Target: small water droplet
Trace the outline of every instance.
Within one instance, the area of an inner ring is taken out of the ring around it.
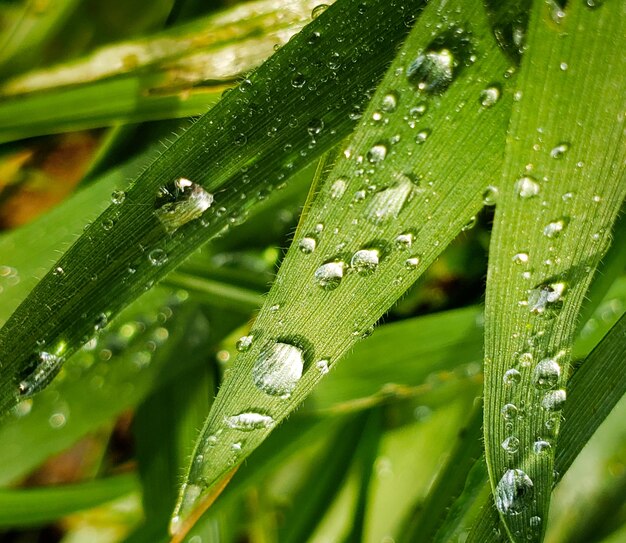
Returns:
[[[343,277],[344,269],[345,265],[344,262],[338,261],[333,261],[322,264],[315,272],[314,277],[316,284],[325,290],[334,290],[339,286]]]
[[[363,249],[355,252],[351,259],[351,266],[359,275],[368,275],[374,272],[378,266],[379,262],[379,252],[375,249]]]
[[[533,453],[537,455],[541,455],[547,453],[551,448],[551,446],[549,442],[544,440],[538,440],[533,443]]]
[[[534,528],[536,528],[540,526],[542,522],[542,521],[541,517],[537,516],[534,516],[529,519],[529,525]]]
[[[497,187],[493,186],[488,186],[483,193],[482,198],[483,196],[483,203],[487,206],[491,206],[495,205],[497,200],[499,191],[498,191]]]
[[[500,480],[496,488],[495,495],[496,507],[503,515],[517,515],[521,513],[531,501],[533,492],[533,483],[529,476],[523,471],[519,469],[509,469],[504,474]]]
[[[298,246],[301,252],[305,254],[310,254],[314,252],[316,248],[317,243],[315,238],[311,236],[306,236],[300,240]]]
[[[43,351],[37,354],[29,364],[32,369],[29,375],[19,383],[18,387],[20,396],[27,398],[40,391],[48,385],[60,371],[63,363],[63,358],[52,353]]]
[[[155,209],[155,214],[168,233],[172,233],[185,224],[200,217],[213,204],[213,195],[209,193],[201,186],[185,178],[179,178],[173,182],[159,188],[154,205]]]
[[[254,412],[245,412],[240,414],[228,417],[227,417],[226,422],[227,426],[233,429],[245,431],[250,431],[258,429],[264,429],[272,427],[275,423],[274,419],[270,416]]]
[[[530,367],[532,364],[534,360],[532,353],[528,352],[524,352],[519,355],[518,359],[518,363],[519,363],[521,367]]]
[[[378,143],[371,147],[371,148],[367,153],[367,160],[372,163],[377,163],[383,161],[386,157],[388,150],[386,144],[382,143]]]
[[[413,119],[416,119],[423,116],[427,111],[428,109],[428,105],[426,102],[423,102],[419,103],[414,107],[410,109],[409,114]]]
[[[126,196],[126,192],[119,190],[114,190],[112,193],[111,198],[111,202],[114,204],[118,205],[122,204],[125,200]]]
[[[339,199],[344,195],[347,185],[346,180],[342,178],[338,178],[338,179],[334,181],[332,185],[330,194],[331,198],[335,199]]]
[[[56,266],[53,271],[53,275],[57,276],[61,276],[65,273],[63,268],[59,266]]]
[[[272,342],[263,350],[255,362],[252,373],[254,384],[261,390],[269,395],[285,398],[291,395],[302,375],[304,363],[303,353],[301,349],[293,345],[282,342]]]
[[[408,270],[412,270],[417,268],[419,266],[420,262],[420,258],[416,256],[415,256],[405,260],[404,265]]]
[[[431,133],[430,129],[425,129],[421,130],[416,134],[415,141],[417,144],[421,144],[425,142],[428,138]]]
[[[497,85],[492,85],[480,92],[479,98],[479,103],[484,107],[491,107],[496,104],[499,100],[501,95],[500,87]]]
[[[519,252],[521,253],[517,253],[512,257],[512,261],[517,264],[527,264],[529,260],[529,256],[528,254],[524,252]]]
[[[307,128],[308,133],[313,138],[318,135],[323,131],[324,126],[324,122],[320,119],[314,119],[310,121],[310,122]]]
[[[236,350],[239,352],[247,352],[251,348],[254,339],[253,335],[248,335],[240,337],[236,344]]]
[[[545,409],[549,411],[558,411],[562,409],[565,403],[566,399],[566,394],[565,390],[559,389],[560,390],[549,391],[544,395],[541,402],[541,406]]]
[[[540,361],[535,368],[533,374],[533,381],[535,386],[539,389],[547,390],[557,386],[561,373],[561,367],[555,359],[549,358]]]
[[[569,144],[567,143],[560,143],[551,150],[550,155],[551,157],[555,159],[559,159],[563,157],[567,152],[569,149]]]
[[[506,404],[502,407],[501,413],[504,419],[508,421],[514,420],[517,416],[518,412],[518,408],[513,404],[510,403]]]
[[[94,323],[94,330],[99,331],[103,329],[107,326],[108,322],[108,317],[106,313],[100,313],[96,318],[96,319]]]
[[[330,7],[326,4],[318,4],[318,5],[314,7],[311,14],[311,18],[314,20],[315,19]]]
[[[509,436],[501,443],[501,447],[505,450],[506,453],[510,454],[514,454],[518,452],[519,448],[520,442],[518,438],[514,436]]]
[[[510,386],[515,385],[521,382],[521,378],[522,378],[521,374],[518,370],[514,369],[509,369],[504,373],[503,380],[504,384]]]
[[[165,251],[161,249],[154,249],[149,253],[148,258],[150,263],[155,266],[160,266],[166,263],[168,259],[168,257]]]
[[[323,359],[318,361],[315,365],[320,374],[325,375],[329,372],[329,360],[325,359]]]
[[[515,184],[515,190],[519,197],[526,199],[531,198],[538,195],[540,190],[540,186],[531,176],[525,176],[518,179]]]
[[[301,88],[305,85],[306,81],[306,79],[303,74],[299,73],[292,78],[292,79],[291,83],[294,88]]]
[[[563,219],[559,219],[549,223],[543,230],[544,235],[549,238],[555,238],[559,237],[566,227],[568,223]]]
[[[383,97],[381,105],[381,109],[386,112],[392,112],[396,110],[399,102],[399,97],[397,93],[393,92],[389,92]]]
[[[403,233],[398,235],[395,239],[394,243],[396,248],[402,250],[406,250],[411,248],[414,238],[413,233],[407,232],[409,233]]]
[[[113,229],[114,225],[114,221],[112,219],[108,218],[109,219],[104,219],[102,222],[102,226],[105,231],[109,231]]]
[[[537,288],[530,290],[528,296],[528,306],[531,313],[538,314],[543,314],[551,304],[556,304],[562,300],[562,296],[567,286],[563,283],[554,283],[547,285],[543,285]]]

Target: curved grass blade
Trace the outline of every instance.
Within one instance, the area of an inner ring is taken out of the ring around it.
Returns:
[[[578,312],[594,271],[609,242],[609,233],[626,193],[623,165],[625,159],[622,73],[626,70],[626,61],[618,45],[626,35],[624,4],[608,2],[596,11],[578,2],[569,3],[564,18],[555,23],[549,5],[536,1],[531,17],[527,47],[518,80],[519,104],[514,108],[491,244],[486,301],[485,360],[485,438],[486,458],[496,503],[511,541],[542,541],[553,482],[553,457],[565,396],[568,367]],[[607,38],[617,46],[606,48]],[[593,100],[580,100],[582,96],[592,96]]]
[[[29,295],[0,332],[0,357],[3,361],[0,385],[0,412],[15,403],[20,392],[19,384],[28,376],[44,382],[71,353],[107,321],[186,258],[197,247],[244,217],[247,212],[283,186],[291,175],[341,140],[352,128],[354,121],[350,114],[367,98],[368,89],[380,78],[396,44],[407,34],[406,21],[416,14],[423,2],[374,2],[364,10],[361,2],[350,0],[330,7],[230,94],[226,95],[214,109],[193,125],[150,165],[124,195],[116,195],[111,206],[94,222]],[[307,53],[314,50],[318,61],[309,63]],[[303,100],[309,100],[306,108],[299,107]],[[351,21],[358,17],[360,26]]]
[[[569,384],[569,399],[564,408],[564,418],[559,439],[559,447],[555,456],[554,469],[562,477],[567,471],[584,446],[621,398],[626,394],[626,359],[624,345],[626,334],[626,315],[623,315],[589,355],[581,367],[574,374]],[[501,534],[498,513],[488,502],[487,494],[483,492],[484,496],[481,514],[470,532],[468,543],[480,543],[492,538],[494,533]],[[496,541],[504,541],[500,536]]]
[[[123,474],[93,481],[47,488],[41,488],[0,491],[0,527],[8,527],[29,526],[46,524],[73,513],[98,506],[139,490],[140,485],[135,474]]]
[[[478,3],[446,3],[447,28],[438,27],[444,7],[436,3],[428,5],[378,90],[360,126],[306,214],[266,302],[248,338],[243,341],[236,363],[226,376],[195,452],[206,461],[194,464],[187,479],[173,523],[174,529],[193,509],[197,500],[230,469],[242,461],[307,395],[333,364],[362,336],[427,267],[482,206],[492,171],[499,168],[511,98],[505,83],[494,82],[507,70],[508,62],[493,40]],[[243,429],[231,418],[253,412],[259,424]]]
[[[200,115],[219,100],[221,93],[243,74],[251,70],[273,54],[275,45],[283,45],[309,21],[311,12],[318,1],[262,0],[238,5],[228,10],[145,38],[105,46],[81,59],[14,77],[0,86],[0,143],[38,135],[110,125],[115,122],[130,122]]]

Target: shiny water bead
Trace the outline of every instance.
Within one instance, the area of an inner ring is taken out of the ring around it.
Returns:
[[[518,438],[514,436],[508,436],[501,444],[501,446],[507,454],[514,454],[518,452],[519,448],[520,442]]]
[[[388,150],[387,145],[383,143],[378,143],[371,147],[367,154],[367,160],[372,163],[376,163],[381,162],[386,158]]]
[[[284,398],[289,397],[294,390],[302,375],[304,364],[303,350],[293,345],[282,342],[272,342],[261,352],[254,365],[252,375],[254,384],[262,391],[271,396],[278,396]]]
[[[201,186],[185,178],[178,178],[173,182],[159,188],[154,204],[155,214],[168,233],[172,233],[185,224],[200,217],[213,204],[213,195],[209,193]]]
[[[160,266],[166,263],[168,259],[168,257],[165,251],[161,249],[153,249],[148,255],[148,259],[150,263],[154,266]]]
[[[305,254],[309,254],[314,252],[316,248],[317,243],[315,238],[311,236],[307,236],[302,238],[298,244],[300,251]]]
[[[318,267],[314,274],[314,279],[316,284],[325,290],[335,290],[340,284],[343,277],[345,264],[340,261],[335,261],[331,262],[328,262]]]
[[[428,51],[420,54],[409,64],[406,70],[406,76],[409,82],[419,90],[431,94],[441,94],[449,87],[454,78],[454,71],[456,63],[452,52],[446,48]]]
[[[541,455],[547,453],[551,448],[551,446],[549,442],[544,440],[538,440],[533,443],[533,453],[537,455]]]
[[[555,283],[548,285],[544,285],[538,288],[529,291],[528,300],[528,306],[531,313],[540,314],[544,313],[549,306],[558,302],[561,300],[566,287],[564,283]]]
[[[355,252],[351,259],[350,265],[359,275],[368,275],[374,272],[378,266],[379,262],[379,251],[375,249],[363,249]]]
[[[534,486],[532,481],[528,475],[520,469],[509,469],[503,475],[496,487],[495,494],[496,507],[503,515],[518,515],[525,509],[532,500]]]
[[[481,91],[479,98],[479,102],[482,106],[486,108],[494,106],[499,100],[501,95],[500,87],[496,85],[492,85]]]
[[[319,372],[320,374],[325,375],[329,372],[329,360],[325,359],[323,359],[316,362],[315,366]]]
[[[121,204],[125,201],[126,195],[125,191],[119,190],[114,190],[112,193],[111,198],[111,202],[116,205],[120,205]]]
[[[565,403],[566,399],[566,394],[565,390],[560,389],[558,390],[548,391],[543,397],[541,401],[541,406],[545,409],[549,411],[558,411],[562,409]]]
[[[565,220],[561,219],[550,222],[544,229],[543,232],[545,236],[551,238],[555,238],[561,235],[564,230],[566,226]]]
[[[63,358],[52,353],[43,351],[38,353],[31,362],[32,372],[18,384],[18,390],[21,397],[29,397],[45,388],[54,378],[59,372],[63,363]]]
[[[535,368],[533,372],[533,381],[535,386],[540,389],[549,389],[557,386],[561,373],[561,368],[557,361],[549,358],[540,361]]]
[[[490,185],[485,190],[483,193],[483,201],[484,205],[488,206],[492,206],[496,204],[499,193],[498,188]]]
[[[326,4],[321,3],[323,4],[319,4],[313,8],[311,15],[312,19],[315,19],[330,7]]]
[[[421,144],[425,142],[431,134],[431,130],[429,129],[423,129],[418,132],[415,137],[415,141],[417,144]]]
[[[395,239],[394,243],[396,248],[402,250],[409,249],[412,245],[414,238],[413,234],[409,232],[410,233],[403,233],[398,235]]]
[[[381,109],[385,112],[392,112],[396,110],[398,105],[399,99],[399,95],[395,92],[389,92],[383,97],[381,105]]]
[[[516,254],[512,257],[512,261],[517,264],[527,264],[529,260],[529,256],[527,253],[521,252]]]
[[[409,258],[405,260],[404,265],[406,269],[411,270],[415,269],[419,266],[420,262],[420,258],[416,256]]]
[[[538,195],[540,191],[540,186],[531,176],[525,176],[518,179],[515,183],[515,191],[520,198],[526,199],[531,198]]]
[[[330,196],[334,199],[339,199],[344,195],[347,185],[346,179],[340,178],[336,179],[331,186]]]
[[[504,384],[510,386],[515,385],[521,382],[521,378],[522,378],[521,374],[518,370],[514,369],[509,369],[504,372],[503,380]]]
[[[569,144],[567,143],[560,143],[551,150],[550,155],[551,157],[555,159],[559,159],[563,157],[567,152],[569,149]]]
[[[236,350],[239,352],[244,352],[248,351],[251,347],[253,343],[253,335],[245,335],[247,336],[243,336],[237,341],[236,346]]]
[[[258,429],[263,429],[272,427],[275,423],[274,419],[270,416],[254,412],[246,412],[232,416],[226,418],[226,423],[229,428],[245,431],[250,431]]]

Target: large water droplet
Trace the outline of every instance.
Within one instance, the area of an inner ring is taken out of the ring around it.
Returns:
[[[399,99],[398,94],[394,92],[390,92],[383,97],[381,105],[381,109],[386,112],[392,112],[396,110],[398,105]]]
[[[379,262],[379,251],[375,249],[363,249],[355,252],[351,259],[350,265],[355,271],[361,275],[368,275],[374,272],[378,266]]]
[[[391,186],[377,192],[373,195],[367,205],[365,212],[367,218],[371,223],[380,224],[398,218],[405,205],[409,202],[415,190],[414,185],[408,177],[404,175],[397,175],[395,183]]]
[[[323,4],[319,4],[313,8],[311,15],[312,19],[315,19],[330,7],[326,4],[321,3]]]
[[[529,476],[523,471],[519,469],[509,469],[504,474],[500,480],[496,488],[495,495],[496,507],[503,515],[519,515],[532,499],[533,489],[533,483]]]
[[[479,96],[479,103],[484,107],[490,107],[494,105],[499,101],[501,94],[500,87],[497,85],[492,85],[482,91]]]
[[[381,162],[386,158],[388,150],[387,145],[383,143],[378,143],[373,145],[367,153],[367,160],[372,163],[376,163]]]
[[[30,364],[34,367],[29,375],[18,384],[19,394],[23,397],[28,397],[40,391],[44,388],[51,382],[61,369],[63,362],[63,358],[51,353],[42,351],[36,355],[35,359]]]
[[[520,372],[515,369],[509,369],[504,373],[503,380],[504,384],[511,386],[520,383],[522,377]]]
[[[339,286],[343,277],[345,263],[337,260],[320,265],[315,272],[314,277],[316,284],[325,290],[334,290]]]
[[[303,353],[301,349],[293,345],[281,342],[275,342],[267,346],[261,353],[255,362],[252,374],[254,384],[261,390],[267,394],[285,398],[291,395],[302,375],[304,363]]]
[[[566,400],[566,394],[565,390],[560,389],[558,390],[550,391],[546,393],[543,397],[541,402],[541,406],[545,409],[549,411],[558,411],[562,409]]]
[[[314,252],[317,244],[315,237],[311,236],[306,236],[300,240],[298,246],[301,252],[305,254],[309,254]]]
[[[154,249],[149,253],[148,258],[151,264],[155,266],[160,266],[166,263],[168,259],[168,257],[165,251],[161,249]]]
[[[514,420],[517,416],[518,412],[518,408],[513,404],[507,403],[509,404],[505,404],[502,408],[501,413],[504,419],[508,421]]]
[[[554,283],[547,285],[543,285],[537,288],[530,290],[528,296],[528,306],[531,313],[540,314],[544,313],[549,306],[553,304],[556,306],[561,300],[566,287],[564,283]]]
[[[209,193],[201,186],[185,178],[179,178],[173,182],[161,187],[158,192],[154,206],[156,215],[168,233],[172,233],[185,224],[200,217],[213,203],[213,195]]]
[[[449,87],[453,80],[456,63],[452,52],[446,48],[442,48],[438,50],[427,51],[419,55],[406,69],[407,80],[419,90],[433,94],[438,94],[442,93]]]
[[[253,343],[253,339],[254,339],[252,335],[245,335],[247,336],[242,336],[236,343],[236,350],[239,352],[247,352],[251,347]]]
[[[540,188],[539,184],[530,176],[525,176],[518,179],[515,184],[515,190],[519,197],[522,198],[527,199],[538,195]]]
[[[537,455],[541,455],[547,453],[551,448],[551,446],[549,442],[544,440],[538,440],[533,443],[533,453]]]
[[[126,197],[126,193],[124,191],[118,190],[114,190],[112,193],[111,198],[111,202],[114,204],[119,205],[123,203]]]
[[[240,414],[228,417],[225,422],[230,428],[245,431],[250,431],[258,429],[270,428],[275,423],[274,419],[270,416],[254,412],[245,412]]]
[[[546,390],[547,389],[554,388],[558,383],[561,373],[561,368],[555,359],[544,359],[539,362],[535,368],[533,374],[533,382],[537,388]]]
[[[508,454],[514,454],[518,452],[519,448],[520,442],[518,438],[514,436],[510,436],[506,438],[502,441],[501,446]]]

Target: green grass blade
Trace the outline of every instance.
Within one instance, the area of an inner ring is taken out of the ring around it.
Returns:
[[[584,446],[621,398],[626,394],[626,359],[623,339],[626,335],[626,314],[612,328],[587,358],[581,367],[574,374],[569,384],[569,399],[565,406],[564,415],[554,466],[556,472],[563,476]],[[469,536],[468,543],[478,543],[483,542],[492,536],[494,532],[500,532],[500,523],[496,509],[491,506],[485,497],[482,511]]]
[[[135,474],[124,474],[107,478],[81,483],[41,488],[14,490],[0,490],[0,527],[10,527],[42,525],[79,511],[95,507],[139,490],[140,486]]]
[[[222,12],[156,34],[151,37],[104,46],[81,59],[18,76],[0,86],[0,143],[38,135],[110,125],[116,122],[130,122],[200,115],[219,100],[221,93],[240,76],[256,67],[273,54],[275,45],[283,45],[309,21],[316,0],[295,1],[291,0],[262,0],[238,5]]]
[[[176,519],[189,515],[200,493],[220,479],[232,465],[241,462],[283,418],[301,402],[334,363],[368,330],[481,208],[491,172],[499,167],[512,96],[505,87],[492,88],[487,101],[483,92],[507,69],[508,63],[493,39],[479,5],[464,3],[445,6],[450,13],[448,32],[435,26],[440,19],[438,4],[429,4],[379,88],[358,129],[307,212],[272,289],[252,331],[253,340],[249,349],[241,354],[226,377],[195,453],[207,459],[205,466],[190,473]],[[405,77],[405,70],[429,46],[445,58],[451,53],[441,50],[441,41],[456,52],[460,66],[465,60],[469,65],[446,81],[445,93],[440,80],[426,78],[427,91],[420,91]],[[266,425],[246,434],[242,450],[233,451],[232,444],[243,440],[241,430],[224,427],[225,419],[251,411],[264,414]],[[274,378],[265,367],[293,367],[295,377]],[[359,250],[366,250],[365,257],[375,254],[381,265],[359,264]],[[455,28],[465,28],[460,37]],[[425,108],[430,111],[420,120]]]
[[[553,480],[553,457],[565,394],[568,367],[578,312],[594,271],[608,245],[611,228],[626,193],[623,165],[625,159],[622,74],[626,69],[626,60],[621,51],[626,33],[624,4],[609,2],[596,11],[578,2],[568,4],[563,20],[556,24],[549,5],[536,1],[531,18],[526,51],[518,78],[519,103],[514,108],[491,244],[486,301],[485,360],[485,445],[492,489],[511,541],[541,541],[544,532]],[[581,95],[593,96],[593,100],[580,100]],[[520,415],[507,417],[514,409]]]
[[[408,3],[382,2],[360,14],[360,2],[350,0],[330,7],[253,74],[239,88],[226,95],[214,109],[194,124],[159,157],[128,190],[123,200],[119,197],[87,230],[40,283],[0,331],[0,355],[6,362],[1,369],[0,406],[3,412],[16,401],[23,376],[38,366],[45,375],[56,369],[57,364],[93,335],[96,324],[102,325],[183,260],[200,245],[217,234],[284,185],[287,178],[341,140],[350,131],[354,123],[349,113],[367,97],[367,89],[381,76],[394,48],[407,32],[404,19],[415,14],[422,1]],[[191,204],[183,212],[175,201],[172,215],[157,196],[164,185],[175,195],[183,189],[174,183],[190,179],[196,183]],[[321,62],[313,64],[302,59],[313,47]],[[215,203],[208,208],[209,193],[214,194]],[[359,17],[361,25],[353,25],[352,18]],[[300,108],[301,102],[308,99],[308,108]],[[317,133],[321,121],[327,128]],[[339,45],[335,37],[344,38]]]

